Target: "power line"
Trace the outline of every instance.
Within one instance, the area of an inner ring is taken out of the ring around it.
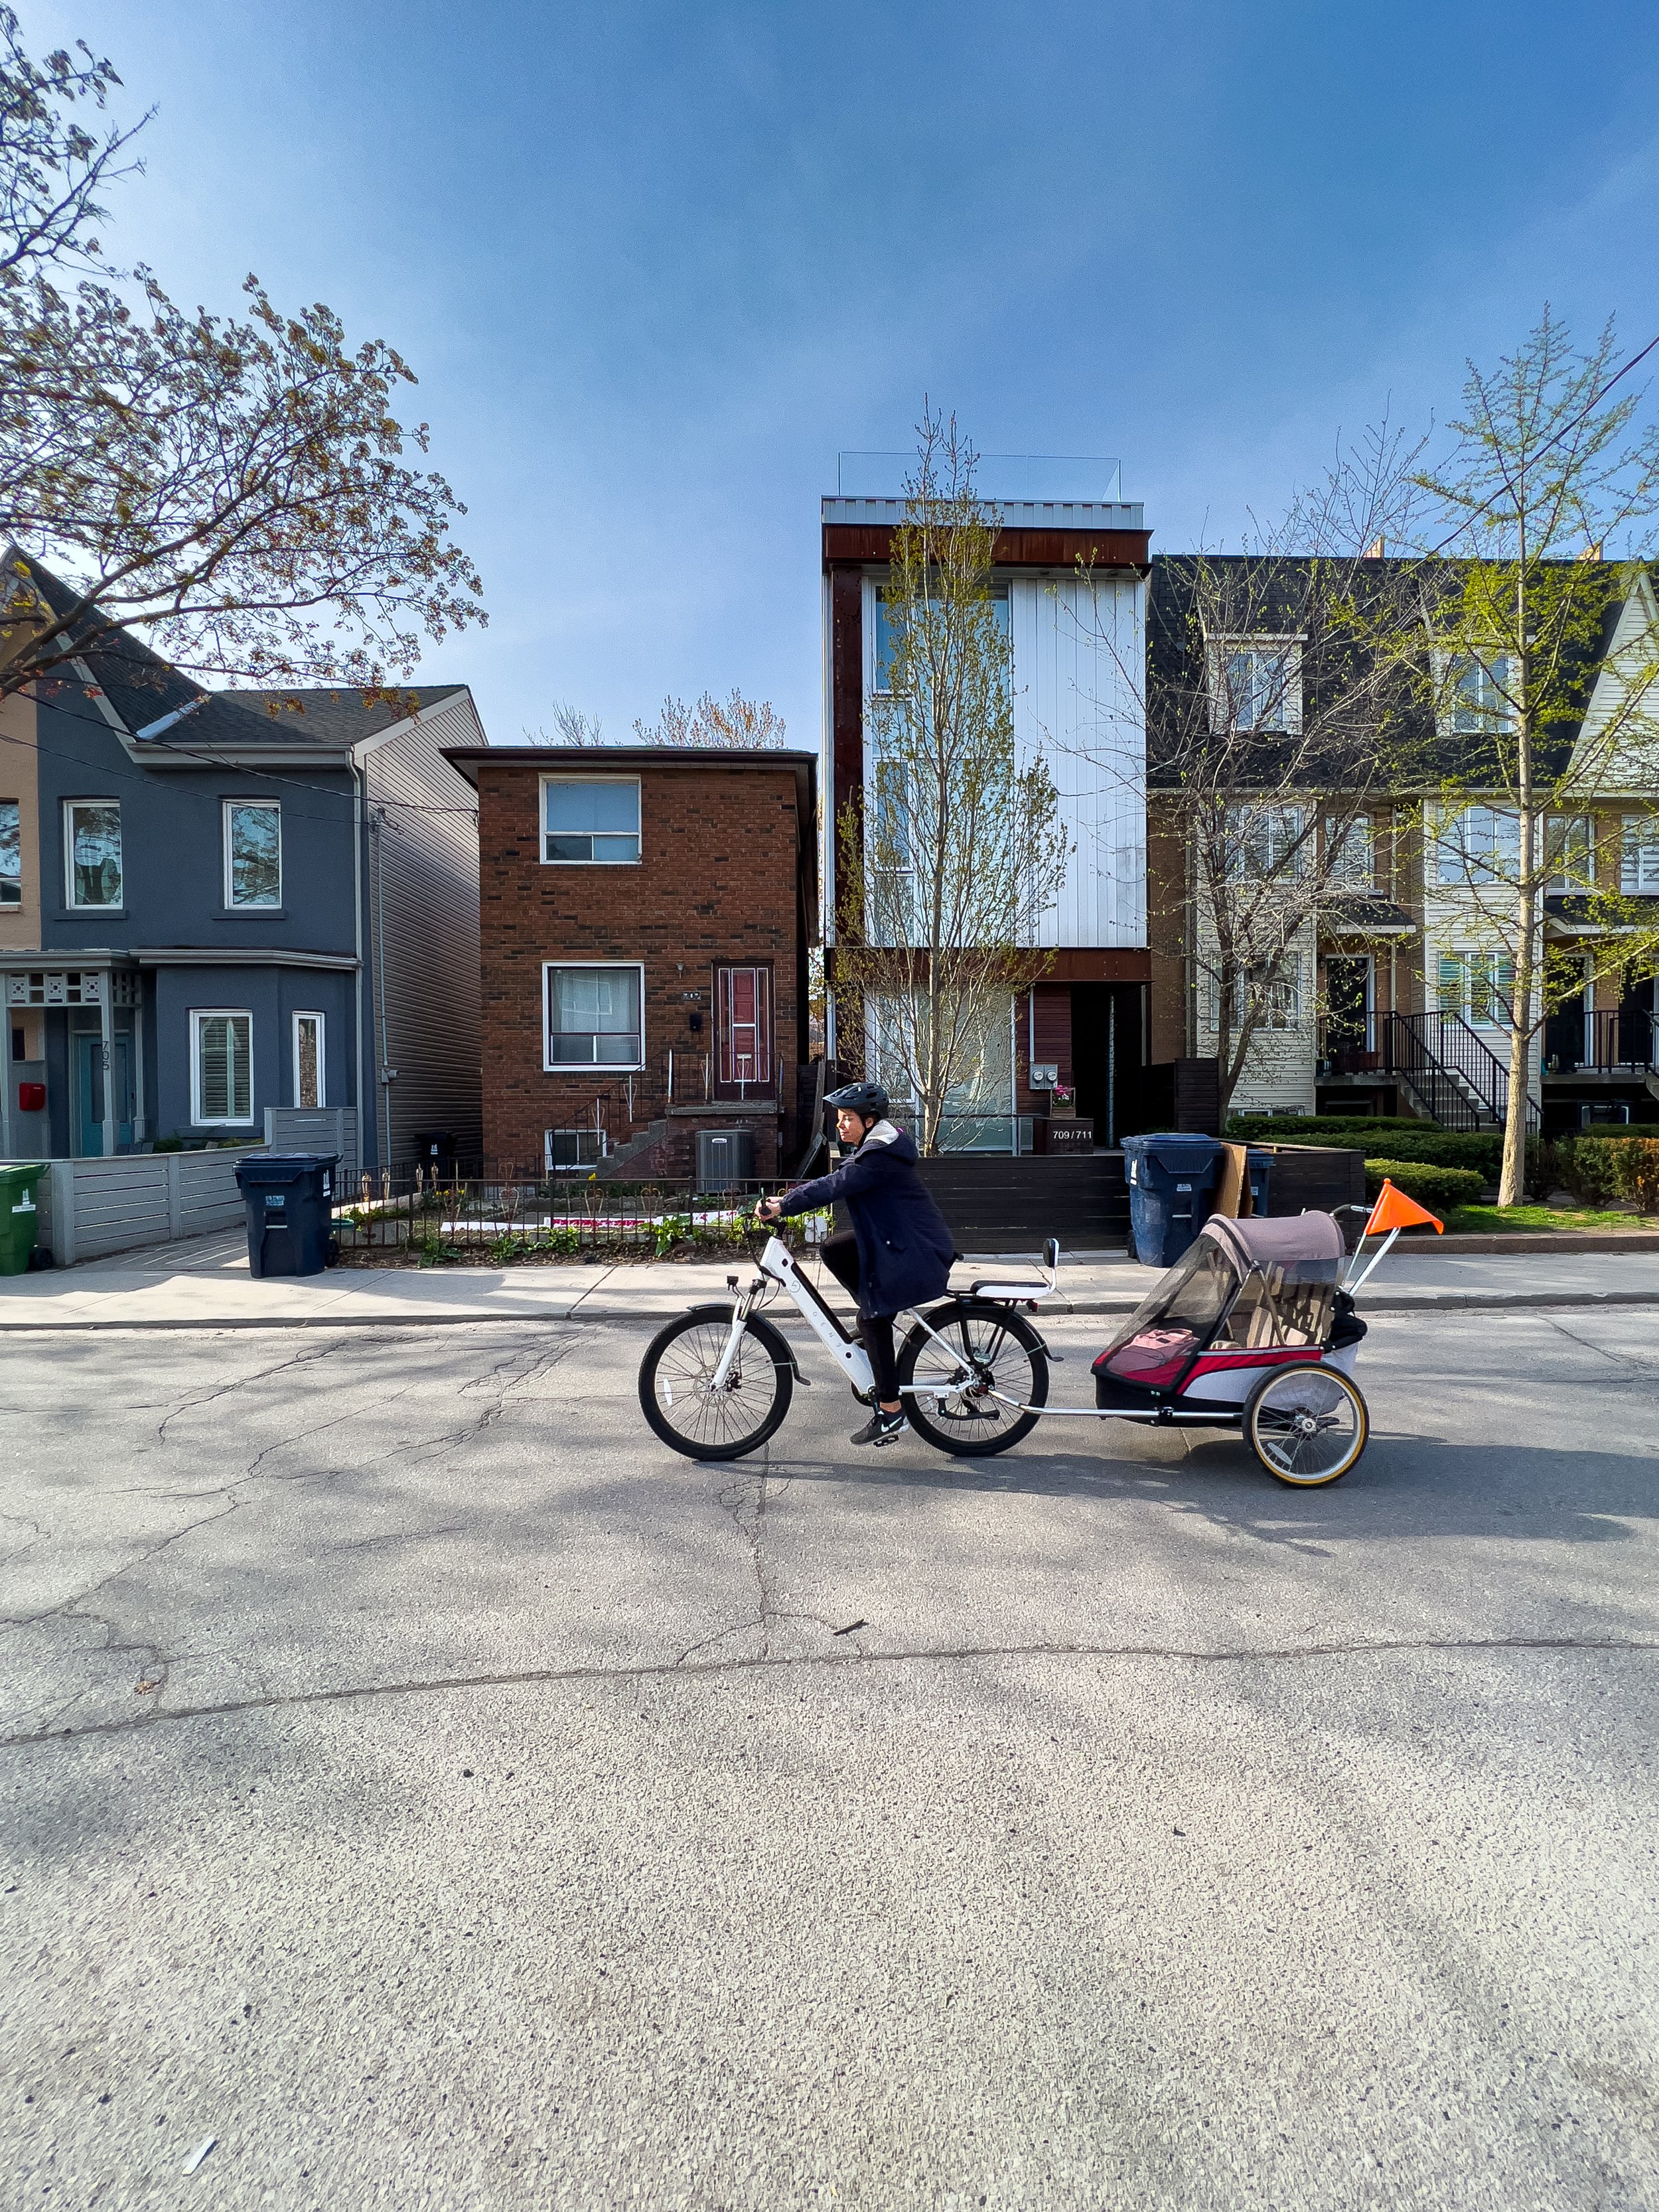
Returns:
[[[1536,457],[1540,459],[1586,420],[1613,387],[1659,346],[1659,333],[1625,362],[1596,391],[1578,414],[1540,447]],[[1485,513],[1496,504],[1500,494],[1495,491],[1491,498],[1473,508],[1443,542],[1418,558],[1435,559]]]

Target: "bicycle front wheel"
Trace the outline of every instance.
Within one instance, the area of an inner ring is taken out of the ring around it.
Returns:
[[[935,1448],[955,1455],[988,1456],[1008,1449],[1035,1428],[1038,1415],[1018,1408],[1045,1404],[1049,1371],[1041,1338],[1012,1308],[996,1303],[962,1301],[928,1315],[927,1329],[919,1326],[908,1336],[898,1361],[898,1375],[909,1425]]]
[[[757,1449],[781,1426],[793,1400],[793,1365],[786,1341],[769,1323],[750,1317],[739,1340],[737,1356],[724,1382],[714,1378],[731,1333],[731,1309],[715,1307],[693,1310],[666,1325],[648,1345],[639,1373],[639,1396],[644,1416],[655,1434],[675,1450],[701,1462],[737,1459]]]
[[[1255,1388],[1243,1417],[1247,1437],[1261,1466],[1284,1485],[1297,1487],[1322,1486],[1336,1481],[1357,1462],[1369,1438],[1369,1413],[1361,1391],[1340,1369],[1310,1365],[1283,1367]]]

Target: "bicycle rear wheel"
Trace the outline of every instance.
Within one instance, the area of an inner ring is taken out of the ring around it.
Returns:
[[[919,1326],[910,1333],[899,1355],[898,1375],[909,1425],[934,1447],[953,1455],[981,1456],[1003,1452],[1036,1425],[1037,1413],[1017,1410],[1020,1406],[1040,1407],[1046,1402],[1049,1369],[1039,1335],[1018,1314],[1000,1303],[963,1300],[929,1314],[931,1334]]]
[[[731,1309],[714,1307],[694,1310],[663,1328],[647,1347],[640,1369],[639,1396],[647,1421],[659,1439],[686,1456],[705,1462],[739,1458],[758,1449],[779,1428],[792,1403],[793,1372],[790,1353],[783,1339],[769,1323],[752,1316],[746,1324],[732,1367],[724,1383],[717,1384],[714,1377],[730,1337]]]

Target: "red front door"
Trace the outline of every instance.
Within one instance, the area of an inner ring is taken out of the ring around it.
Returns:
[[[717,1082],[721,1091],[730,1095],[772,1095],[773,1080],[769,969],[758,967],[730,967],[716,969],[717,1040]]]

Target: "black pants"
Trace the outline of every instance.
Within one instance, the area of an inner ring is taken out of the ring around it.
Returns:
[[[861,1339],[870,1359],[878,1401],[891,1402],[898,1400],[899,1393],[892,1317],[860,1315]],[[856,1300],[860,1288],[860,1267],[855,1237],[848,1231],[832,1235],[818,1247],[820,1257],[833,1276]]]

